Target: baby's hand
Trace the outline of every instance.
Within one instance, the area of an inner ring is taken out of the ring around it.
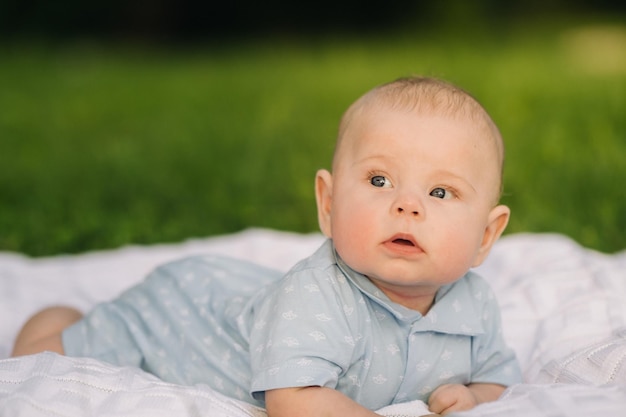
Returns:
[[[432,412],[443,415],[447,414],[454,411],[459,411],[468,410],[474,407],[478,404],[478,400],[472,392],[467,386],[459,384],[446,384],[438,387],[431,395],[429,399],[429,407]]]

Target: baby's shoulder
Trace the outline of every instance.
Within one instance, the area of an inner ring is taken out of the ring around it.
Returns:
[[[312,254],[308,257],[303,259],[294,265],[285,275],[286,278],[297,277],[323,278],[329,275],[334,275],[337,267],[332,246],[329,239]]]
[[[463,278],[455,283],[457,293],[460,292],[466,294],[468,298],[472,300],[477,304],[490,304],[495,301],[495,295],[490,285],[487,280],[479,274],[473,271],[469,271]]]
[[[470,269],[466,274],[463,279],[469,286],[478,288],[482,288],[491,289],[490,285],[484,277],[478,273]]]
[[[305,293],[318,292],[330,296],[334,299],[341,299],[347,296],[352,297],[355,290],[350,281],[342,271],[337,264],[332,245],[327,240],[315,253],[299,262],[295,265],[285,274],[276,287],[274,287],[274,291],[296,293],[300,292]]]

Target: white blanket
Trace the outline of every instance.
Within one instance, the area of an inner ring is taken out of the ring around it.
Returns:
[[[560,235],[519,234],[504,237],[498,242],[489,258],[478,271],[492,284],[501,304],[506,339],[517,352],[524,372],[525,384],[510,388],[499,401],[481,406],[462,414],[466,416],[626,416],[626,252],[607,255],[588,250]],[[0,359],[8,356],[16,333],[28,316],[46,305],[69,304],[87,310],[97,302],[109,299],[141,279],[156,265],[185,256],[212,252],[238,257],[283,270],[314,251],[323,239],[320,234],[303,235],[260,229],[251,229],[240,233],[190,241],[175,245],[137,246],[78,255],[33,259],[18,254],[0,253]],[[265,416],[264,411],[222,396],[205,386],[184,387],[166,383],[136,369],[116,367],[89,359],[69,358],[46,353],[22,358],[0,360],[0,416],[173,416],[214,416],[234,417]],[[381,415],[416,416],[426,413],[422,403],[408,403],[381,410]]]

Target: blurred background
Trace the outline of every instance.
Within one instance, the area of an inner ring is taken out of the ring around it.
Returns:
[[[506,233],[549,232],[566,234],[585,246],[609,253],[626,247],[626,3],[615,1],[549,0],[507,1],[490,0],[392,1],[381,4],[350,0],[197,2],[189,0],[0,1],[0,250],[41,256],[117,247],[122,245],[172,242],[260,227],[301,232],[318,231],[312,182],[317,168],[329,166],[339,118],[349,103],[374,86],[408,74],[440,76],[469,90],[484,104],[503,132],[507,149],[504,203],[512,207],[512,220]]]

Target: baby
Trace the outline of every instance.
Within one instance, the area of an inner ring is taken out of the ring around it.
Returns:
[[[410,77],[377,87],[353,103],[342,118],[331,172],[318,170],[315,187],[320,227],[328,239],[313,255],[297,264],[283,277],[272,271],[237,260],[213,257],[192,258],[164,265],[115,300],[98,306],[84,317],[74,309],[62,307],[48,308],[29,320],[16,340],[14,356],[49,350],[73,356],[90,356],[117,364],[139,366],[165,380],[183,384],[204,383],[226,395],[267,408],[269,416],[376,416],[373,411],[393,403],[424,400],[433,413],[446,414],[497,399],[506,387],[522,380],[514,353],[503,342],[498,305],[486,283],[469,269],[482,262],[507,225],[510,211],[499,203],[504,149],[499,131],[483,107],[465,91],[437,79]]]

